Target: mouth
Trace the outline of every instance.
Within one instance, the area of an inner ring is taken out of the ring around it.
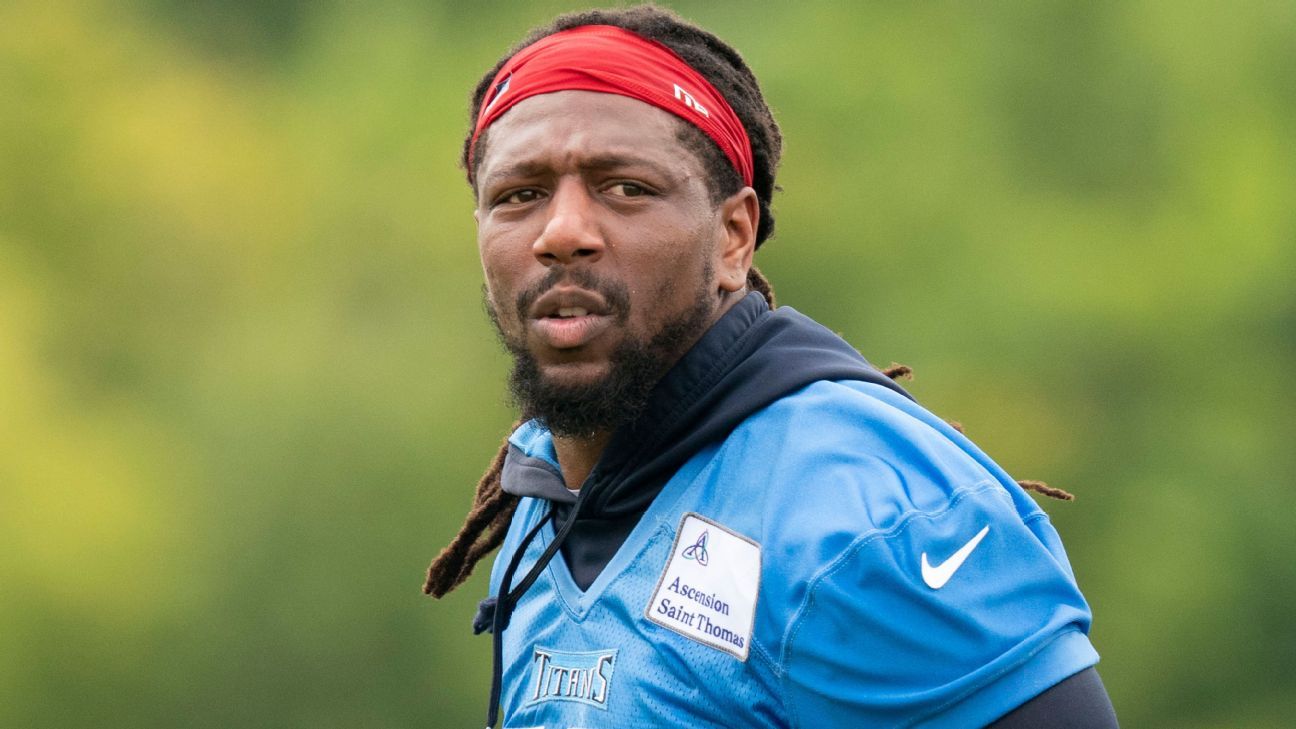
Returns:
[[[550,318],[556,318],[563,319],[581,317],[589,315],[589,311],[583,307],[563,307],[558,309],[556,313]]]
[[[595,292],[582,289],[565,287],[552,289],[534,302],[528,314],[530,331],[544,344],[553,349],[564,350],[576,349],[589,343],[607,330],[614,320],[606,301]]]

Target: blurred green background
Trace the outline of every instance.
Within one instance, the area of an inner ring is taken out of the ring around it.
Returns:
[[[424,567],[458,528],[476,479],[512,419],[501,386],[507,365],[482,314],[470,197],[456,166],[471,85],[528,28],[577,5],[563,2],[53,2],[0,2],[0,727],[479,727],[489,682],[489,643],[467,629],[487,571],[442,603],[420,595]],[[742,50],[761,80],[787,136],[776,237],[757,257],[782,299],[842,333],[876,363],[905,362],[919,373],[911,388],[936,413],[963,421],[970,435],[1017,477],[1041,478],[1079,494],[1076,503],[1047,503],[1096,615],[1092,633],[1107,685],[1126,727],[1282,727],[1296,722],[1296,531],[1291,500],[1296,349],[1296,3],[1034,1],[1030,3],[671,3]]]

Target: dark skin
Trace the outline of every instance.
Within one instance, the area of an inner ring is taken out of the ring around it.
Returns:
[[[748,186],[718,204],[712,202],[701,162],[677,141],[678,117],[629,97],[582,91],[566,91],[532,97],[517,104],[492,125],[476,177],[478,241],[488,295],[497,312],[504,335],[526,343],[546,379],[575,388],[608,376],[610,355],[625,338],[647,340],[694,306],[700,289],[710,292],[709,327],[743,297],[754,251],[758,208],[756,193]],[[604,297],[563,278],[519,315],[516,298],[555,267],[587,267],[603,280],[622,282],[630,294],[624,318],[611,311]],[[568,488],[579,488],[598,460],[611,435],[610,430],[587,437],[555,437],[554,445]]]

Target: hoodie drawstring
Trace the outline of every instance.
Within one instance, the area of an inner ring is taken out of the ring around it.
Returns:
[[[509,589],[513,577],[528,546],[540,532],[541,528],[553,518],[552,506],[546,514],[523,538],[511,557],[502,576],[499,592],[491,622],[493,653],[492,684],[486,729],[493,729],[498,719],[502,687],[503,660],[502,655],[502,633],[508,626],[512,610],[525,592],[532,586],[557,553],[571,532],[586,496],[592,490],[587,487],[581,489],[575,504],[550,543],[517,586]]]

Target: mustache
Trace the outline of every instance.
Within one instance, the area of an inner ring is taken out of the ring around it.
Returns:
[[[628,316],[630,305],[629,289],[623,282],[600,277],[588,268],[580,267],[574,268],[561,264],[554,264],[548,270],[545,276],[537,282],[518,293],[515,301],[518,321],[525,321],[532,306],[536,300],[560,283],[569,282],[581,288],[599,294],[608,305],[610,314],[616,318],[618,322],[624,322]]]

